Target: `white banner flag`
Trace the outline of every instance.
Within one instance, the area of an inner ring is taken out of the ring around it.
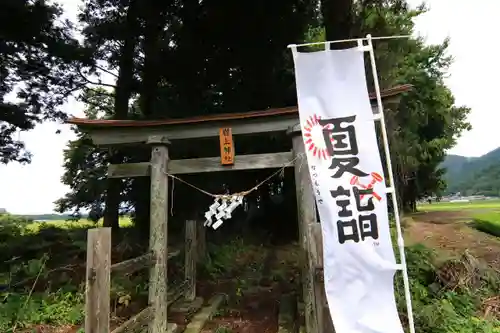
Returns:
[[[359,48],[340,50],[328,50],[310,53],[297,52],[296,47],[292,47],[294,58],[299,111],[303,137],[313,186],[320,215],[323,239],[325,288],[332,319],[337,333],[403,333],[396,306],[393,281],[395,272],[401,267],[396,264],[390,236],[385,179],[378,147],[373,114],[367,89],[363,51]]]

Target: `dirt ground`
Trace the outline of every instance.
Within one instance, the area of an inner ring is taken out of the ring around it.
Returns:
[[[227,332],[236,333],[275,333],[278,329],[278,319],[279,298],[280,294],[278,285],[273,287],[264,288],[260,291],[254,293],[250,293],[241,297],[236,305],[233,301],[227,308],[220,311],[217,316],[207,323],[201,333],[225,332],[220,328],[226,328]]]
[[[201,282],[198,291],[206,300],[215,293],[226,293],[229,297],[228,303],[221,308],[218,312],[204,327],[201,333],[217,333],[221,332],[242,333],[274,333],[278,331],[279,300],[282,294],[296,291],[298,276],[298,245],[287,245],[289,246],[269,248],[257,281],[251,282],[251,277],[240,275],[225,283],[208,284]],[[249,283],[248,287],[240,288],[238,282],[245,281],[246,279]]]
[[[492,267],[500,270],[500,242],[499,238],[474,229],[466,224],[472,220],[471,215],[474,212],[468,211],[434,211],[417,213],[412,215],[413,221],[406,229],[407,243],[422,243],[438,250],[442,250],[447,254],[451,256],[458,256],[462,254],[466,251],[478,258],[482,259]]]
[[[272,333],[277,332],[279,299],[281,294],[294,291],[298,277],[298,255],[297,247],[287,246],[270,249],[261,276],[261,280],[257,283],[259,287],[243,291],[240,297],[234,297],[235,286],[219,284],[210,286],[200,286],[200,293],[206,293],[206,299],[213,292],[219,292],[232,293],[232,299],[204,328],[203,333],[217,333],[221,332],[244,333]],[[466,223],[471,221],[471,215],[477,212],[436,211],[432,212],[418,213],[412,216],[413,222],[405,229],[408,243],[422,243],[446,254],[443,259],[462,255],[466,251],[483,260],[492,267],[500,270],[500,239],[472,228]],[[243,275],[239,279],[246,279]]]

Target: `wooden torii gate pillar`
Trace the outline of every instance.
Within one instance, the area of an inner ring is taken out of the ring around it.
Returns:
[[[167,332],[167,284],[168,250],[167,242],[168,238],[168,176],[166,172],[169,158],[168,151],[168,146],[170,142],[163,136],[150,136],[147,142],[152,148],[150,164],[151,185],[150,212],[150,249],[155,259],[150,270],[149,302],[153,313],[149,327],[149,333]]]
[[[288,129],[287,133],[292,137],[293,151],[293,156],[295,160],[294,168],[296,191],[299,234],[299,241],[301,248],[301,277],[304,306],[304,312],[306,328],[306,332],[310,333],[314,332],[329,333],[334,332],[324,290],[324,283],[321,274],[317,269],[323,267],[321,227],[317,219],[316,204],[307,161],[305,154],[305,148],[301,132],[300,123]]]

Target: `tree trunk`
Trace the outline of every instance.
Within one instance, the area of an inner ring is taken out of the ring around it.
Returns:
[[[323,18],[324,25],[326,33],[326,41],[332,41],[350,38],[353,24],[353,0],[321,0],[321,11]],[[333,49],[340,49],[348,47],[345,43],[335,43],[331,45]]]
[[[131,0],[129,6],[127,13],[127,32],[121,51],[121,55],[119,61],[119,70],[115,93],[114,119],[127,119],[129,108],[128,104],[132,91],[134,67],[134,51],[136,44],[137,31],[138,27],[137,12],[138,0]],[[119,208],[121,201],[121,192],[123,188],[123,183],[121,179],[115,179],[107,178],[107,192],[105,204],[104,221],[104,225],[111,227],[115,230],[119,228]],[[122,155],[118,150],[111,153],[110,163],[120,163],[124,160]]]
[[[150,177],[141,177],[134,180],[132,188],[132,192],[134,200],[135,208],[135,215],[134,224],[137,228],[141,234],[141,238],[147,239],[149,233],[150,223],[149,225],[150,213]]]
[[[144,51],[144,62],[142,75],[142,80],[140,102],[141,113],[147,118],[155,118],[158,112],[155,108],[155,103],[158,92],[158,84],[160,76],[158,70],[160,67],[161,39],[164,25],[163,18],[163,14],[153,0],[142,2],[143,21],[145,22],[143,47]]]
[[[117,179],[107,178],[107,188],[105,204],[104,216],[103,227],[111,227],[113,231],[118,230],[119,228],[119,207],[121,199],[120,197],[120,193],[122,186],[121,180],[117,182]],[[117,158],[117,155],[112,156]],[[113,157],[110,161],[113,162]]]

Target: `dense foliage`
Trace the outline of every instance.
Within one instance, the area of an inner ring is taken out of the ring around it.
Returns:
[[[46,120],[58,120],[66,118],[66,114],[61,111],[60,107],[72,93],[84,86],[77,69],[88,62],[88,53],[72,36],[73,30],[70,22],[61,22],[60,17],[62,12],[60,7],[40,0],[2,0],[0,15],[0,163],[7,163],[11,161],[30,162],[30,154],[24,148],[24,144],[16,138],[15,133],[32,129],[36,124]]]
[[[385,110],[393,163],[395,167],[395,176],[403,209],[412,211],[416,210],[416,201],[423,196],[442,192],[445,187],[442,177],[444,170],[438,167],[445,157],[445,150],[454,146],[461,132],[471,127],[466,121],[469,108],[455,106],[452,93],[444,84],[443,80],[453,59],[447,52],[449,41],[445,40],[442,44],[426,46],[422,39],[395,39],[387,41],[378,41],[375,45],[380,80],[382,88],[389,88],[398,84],[408,83],[413,85],[412,91],[404,95],[399,105]],[[356,15],[360,23],[358,32],[362,35],[369,33],[380,35],[411,35],[414,31],[413,19],[425,12],[424,6],[411,11],[402,1],[384,1],[376,5],[357,8]],[[321,27],[309,33],[309,37],[315,41],[324,40],[326,34]],[[371,69],[368,65],[367,76],[371,78]]]
[[[448,155],[441,166],[446,169],[445,179],[448,185],[445,193],[454,194],[459,192],[463,195],[473,195],[500,196],[500,148],[498,148],[480,157],[475,158],[471,158],[455,155]]]
[[[85,105],[88,118],[141,119],[175,118],[215,113],[238,112],[296,105],[296,101],[291,57],[285,46],[291,42],[345,38],[370,33],[374,35],[404,35],[413,33],[413,19],[425,11],[424,7],[410,9],[405,0],[325,1],[255,1],[242,4],[224,0],[203,2],[187,0],[176,2],[126,0],[83,0],[79,16],[79,31],[83,37],[81,45],[71,37],[76,28],[59,20],[60,10],[41,1],[7,2],[19,11],[42,7],[44,13],[38,21],[43,27],[36,26],[28,33],[36,35],[35,39],[26,39],[12,26],[1,27],[10,33],[6,43],[12,56],[2,63],[9,75],[1,91],[6,93],[18,89],[16,83],[22,80],[29,89],[19,91],[28,103],[14,107],[24,124],[10,118],[3,122],[10,130],[1,131],[5,141],[0,141],[1,150],[8,153],[3,160],[27,160],[28,156],[11,135],[15,130],[32,128],[34,122],[42,119],[65,118],[57,107],[73,91]],[[443,81],[452,59],[447,52],[448,40],[439,45],[425,45],[421,38],[376,41],[376,52],[382,89],[407,82],[414,85],[413,91],[403,96],[401,105],[385,110],[402,207],[412,210],[418,197],[443,191],[442,171],[438,167],[444,158],[444,151],[453,146],[461,131],[469,127],[465,119],[469,109],[455,106],[453,96]],[[146,221],[149,215],[148,179],[106,180],[106,164],[127,161],[145,161],[150,157],[147,149],[96,150],[84,134],[79,133],[76,141],[70,143],[65,154],[65,174],[62,181],[71,187],[71,192],[56,203],[60,212],[72,211],[77,215],[82,208],[90,211],[96,219],[104,215],[107,225],[118,226],[118,213],[133,210],[137,221]],[[215,176],[189,178],[200,187],[216,192],[245,189],[255,185],[255,180],[264,178],[268,174],[256,172],[250,179],[232,174],[226,174],[223,182]],[[271,149],[288,151],[290,142],[281,136],[238,141],[238,149],[245,153],[258,153]],[[210,146],[201,143],[192,149],[179,147],[179,155],[173,158],[200,156],[210,151]],[[177,198],[200,195],[180,185],[174,194]],[[26,48],[36,55],[37,68],[43,65],[44,71],[33,70]],[[186,201],[177,199],[176,212],[186,214]],[[282,178],[272,186],[285,196],[291,194],[282,188]],[[271,195],[267,188],[256,195],[265,203]],[[202,194],[197,203],[204,206],[207,199]],[[189,211],[203,210],[191,206]],[[4,107],[13,106],[3,101]]]

